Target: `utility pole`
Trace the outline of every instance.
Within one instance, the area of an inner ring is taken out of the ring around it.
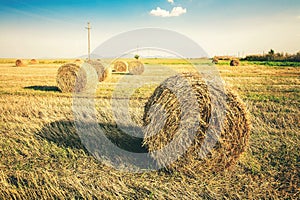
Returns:
[[[88,59],[90,62],[90,31],[91,29],[90,22],[88,22],[88,27],[85,28],[88,29]]]

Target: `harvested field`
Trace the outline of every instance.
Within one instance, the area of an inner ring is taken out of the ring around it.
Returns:
[[[236,91],[247,107],[252,125],[248,146],[240,156],[233,168],[229,168],[219,173],[203,171],[187,174],[178,170],[172,171],[162,170],[135,174],[119,171],[102,164],[89,153],[82,144],[76,131],[72,106],[73,101],[72,93],[60,93],[56,83],[57,70],[61,67],[61,63],[71,60],[39,60],[39,64],[27,66],[23,68],[13,67],[15,60],[0,62],[0,177],[0,199],[97,199],[225,199],[299,199],[300,171],[299,163],[300,141],[299,130],[300,114],[299,110],[300,76],[299,67],[271,67],[259,65],[251,65],[241,62],[241,67],[230,67],[229,64],[217,66],[226,84]],[[123,93],[115,93],[117,82],[126,77],[135,77],[144,80],[152,79],[161,75],[162,81],[174,75],[174,73],[162,71],[161,66],[167,66],[176,71],[183,71],[186,66],[182,60],[170,59],[146,59],[144,63],[147,70],[140,76],[130,76],[123,74],[113,74],[109,80],[98,84],[95,101],[99,125],[109,131],[112,140],[123,136],[116,126],[112,113],[110,100],[113,95],[122,98]],[[143,123],[144,106],[159,85],[145,85],[136,90],[130,102],[130,108],[131,118],[138,123]],[[133,144],[125,137],[119,145],[125,148],[132,147],[134,152],[142,144]],[[189,60],[198,67],[204,60]],[[123,83],[125,89],[130,86],[129,81]]]

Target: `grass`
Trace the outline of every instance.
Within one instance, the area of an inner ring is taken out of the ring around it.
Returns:
[[[247,66],[252,65],[261,66],[278,67],[300,67],[300,62],[293,62],[275,61],[239,61],[241,62],[240,65],[243,66]],[[230,61],[219,60],[218,65],[230,65]]]
[[[82,145],[76,132],[72,110],[72,95],[60,93],[56,87],[56,72],[60,64],[45,60],[45,64],[30,65],[23,68],[16,68],[5,60],[0,62],[0,88],[0,199],[143,199],[296,199],[300,199],[300,140],[299,129],[300,113],[299,109],[300,73],[297,67],[271,67],[262,65],[246,64],[240,67],[232,67],[225,65],[218,65],[219,70],[225,82],[237,91],[246,103],[251,115],[253,125],[249,147],[242,156],[235,168],[220,174],[210,174],[202,172],[194,176],[188,176],[178,173],[170,173],[163,171],[148,172],[140,174],[124,173],[108,167],[99,162],[91,156]],[[125,75],[113,75],[112,79],[98,85],[96,102],[97,116],[103,126],[114,127],[110,105],[110,97],[123,95],[122,91],[115,91],[116,82],[123,80],[125,85],[133,78]],[[143,78],[151,78],[163,73],[165,77],[172,75],[161,69],[161,65],[168,67],[176,72],[191,65],[181,60],[170,60],[150,59],[145,61],[149,70],[144,73]],[[130,103],[130,110],[133,120],[140,124],[144,104],[155,88],[155,83],[138,88],[134,93]],[[118,130],[111,128],[111,134],[121,139],[124,143],[124,149],[128,145]],[[191,60],[193,64],[206,63],[202,60]]]

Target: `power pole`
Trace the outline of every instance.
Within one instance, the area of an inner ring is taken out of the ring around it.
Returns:
[[[88,29],[88,59],[90,62],[90,31],[91,29],[90,22],[88,22],[88,27],[85,28]]]

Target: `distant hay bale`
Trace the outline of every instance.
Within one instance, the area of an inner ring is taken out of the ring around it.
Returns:
[[[224,96],[217,88],[210,92],[206,83],[201,78],[198,74],[188,73],[174,76],[164,81],[155,91],[146,104],[143,119],[146,128],[144,132],[144,146],[149,150],[150,154],[157,162],[159,166],[164,167],[170,171],[180,171],[184,173],[191,174],[202,172],[216,172],[223,171],[227,168],[235,164],[241,153],[245,151],[248,141],[250,129],[250,123],[244,103],[230,90],[225,91]],[[209,141],[212,135],[219,135],[219,139],[208,155],[200,149],[206,137]],[[216,105],[223,102],[226,110],[222,119],[223,125],[219,134],[217,127],[211,120],[222,120],[215,117],[224,110],[217,109]],[[181,149],[184,149],[182,157],[176,157],[177,161],[170,163],[164,163],[170,156],[173,152],[177,152]],[[175,146],[170,146],[171,142],[175,141],[180,138]],[[168,152],[158,152],[168,146]],[[192,139],[189,134],[193,129],[195,132]],[[193,105],[191,98],[194,98],[197,106]],[[190,146],[186,148],[188,141],[192,142]],[[208,134],[208,130],[213,131]],[[213,104],[212,102],[218,102]]]
[[[83,64],[83,61],[80,59],[76,59],[74,62],[74,63],[79,65]]]
[[[26,66],[26,64],[23,60],[19,59],[17,59],[15,63],[16,68],[17,67],[21,67]]]
[[[240,61],[236,59],[233,59],[232,61],[231,59],[230,66],[239,66],[240,65]]]
[[[128,66],[127,62],[121,61],[116,61],[114,64],[114,70],[117,72],[127,72],[128,70]]]
[[[217,57],[214,57],[212,61],[213,62],[211,63],[218,64],[219,61]]]
[[[31,59],[29,63],[32,64],[38,64],[39,62],[35,59]]]
[[[58,87],[62,92],[79,92],[83,90],[85,88],[86,84],[86,76],[83,71],[84,70],[79,70],[81,69],[79,65],[73,63],[69,63],[61,66],[58,70],[57,76],[56,79]]]
[[[131,61],[128,66],[128,70],[130,74],[135,75],[141,75],[144,71],[144,64],[142,62],[135,60],[137,61]]]
[[[108,70],[107,72],[101,62],[93,60],[90,60],[86,62],[91,65],[95,68],[95,69],[97,73],[99,82],[105,81],[109,76],[109,74],[106,74],[110,72]]]

